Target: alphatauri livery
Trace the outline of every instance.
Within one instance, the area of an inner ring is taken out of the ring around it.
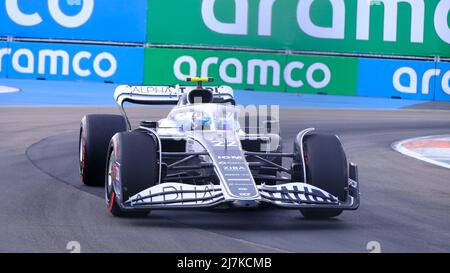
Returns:
[[[242,115],[242,107],[236,106],[233,89],[226,86],[204,86],[203,82],[211,82],[212,78],[188,78],[187,82],[196,82],[197,86],[131,86],[123,85],[116,88],[114,96],[123,115],[87,115],[82,119],[79,140],[80,179],[88,186],[105,186],[106,207],[114,216],[145,216],[153,209],[211,208],[222,207],[257,207],[268,205],[300,210],[306,218],[324,218],[337,216],[344,210],[356,210],[359,205],[359,190],[356,164],[348,163],[339,138],[334,135],[316,133],[312,127],[299,132],[293,143],[293,151],[288,153],[282,151],[282,143],[279,131],[279,121],[270,115],[251,117]],[[151,105],[176,104],[166,117],[158,121],[141,121],[139,126],[133,129],[124,109],[124,102]],[[257,125],[251,124],[254,119]]]

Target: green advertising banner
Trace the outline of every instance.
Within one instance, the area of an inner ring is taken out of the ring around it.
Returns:
[[[195,45],[230,47],[242,47],[268,49],[280,49],[351,53],[431,56],[450,57],[450,0],[416,0],[412,1],[390,0],[181,0],[148,0],[148,32],[147,39],[149,43],[160,44]]]
[[[332,57],[316,56],[294,55],[287,55],[287,63],[284,72],[284,79],[286,83],[286,90],[289,92],[316,93],[324,93],[332,95],[342,95],[357,96],[358,66],[358,58],[352,57]]]
[[[188,76],[208,76],[216,78],[216,83],[227,85],[240,89],[251,89],[267,91],[278,91],[282,90],[290,92],[321,93],[356,96],[357,92],[357,80],[358,62],[357,58],[347,57],[335,57],[292,55],[279,54],[207,50],[174,49],[164,48],[147,48],[145,52],[145,69],[144,84],[153,85],[183,83]]]

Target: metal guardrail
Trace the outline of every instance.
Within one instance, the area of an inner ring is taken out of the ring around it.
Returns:
[[[144,43],[124,42],[105,41],[83,40],[60,39],[42,38],[15,37],[7,36],[2,36],[4,37],[0,37],[0,40],[5,40],[11,42],[26,42],[49,43],[59,43],[64,44],[68,43],[73,44],[96,45],[122,46],[133,47],[144,47],[145,45]]]
[[[163,48],[186,49],[195,49],[212,50],[231,51],[250,52],[273,53],[279,53],[293,55],[302,55],[325,56],[357,57],[374,58],[395,59],[412,60],[416,60],[441,61],[446,60],[450,61],[450,58],[443,58],[439,56],[415,56],[393,55],[376,54],[358,53],[327,52],[317,51],[286,50],[265,49],[238,47],[205,46],[185,45],[177,45],[155,44],[146,44],[146,48]]]
[[[279,50],[273,49],[249,48],[245,47],[234,47],[212,46],[190,45],[162,44],[128,42],[101,41],[87,40],[54,39],[42,38],[15,37],[10,36],[0,36],[0,41],[17,42],[27,42],[50,43],[69,43],[73,44],[96,45],[121,46],[133,47],[154,48],[192,49],[211,50],[232,51],[249,52],[272,53],[279,53],[293,55],[331,56],[342,57],[352,57],[375,58],[411,60],[433,61],[437,62],[441,61],[446,62],[450,62],[450,57],[432,56],[414,56],[394,55],[378,54],[356,53],[332,52],[314,51],[292,50],[283,49]]]

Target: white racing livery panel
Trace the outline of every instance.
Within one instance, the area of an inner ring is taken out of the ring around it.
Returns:
[[[120,85],[115,90],[114,94],[114,98],[119,105],[122,105],[125,100],[131,100],[135,103],[148,103],[152,102],[155,104],[176,104],[182,94],[187,93],[192,90],[196,88],[195,86],[182,86],[178,85],[170,86],[142,86]],[[205,86],[204,88],[212,91],[214,95],[223,96],[229,96],[234,97],[234,93],[232,88],[228,86]]]
[[[211,207],[228,202],[236,201],[236,199],[223,194],[223,187],[219,185],[194,185],[179,183],[163,183],[144,190],[128,199],[124,204],[127,207],[135,208],[144,207],[166,208],[171,207]],[[256,185],[261,197],[257,197],[253,200],[260,202],[272,203],[280,206],[289,207],[299,207],[306,204],[325,205],[339,205],[341,204],[336,197],[314,186],[304,183],[299,183],[293,182],[280,185]],[[354,200],[352,198],[349,204],[353,204]]]
[[[201,205],[212,205],[224,200],[222,192],[221,186],[217,185],[194,185],[179,183],[163,183],[144,190],[128,199],[124,204],[131,207],[146,205],[162,206],[178,206]]]

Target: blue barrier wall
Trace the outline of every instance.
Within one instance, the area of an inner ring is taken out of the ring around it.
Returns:
[[[2,0],[0,6],[0,36],[30,37],[39,38],[73,39],[103,41],[145,42],[146,36],[146,20],[147,0],[71,0],[59,1],[37,0],[28,1],[18,0]]]
[[[0,44],[10,54],[5,54],[2,59],[2,77],[5,70],[5,61],[7,65],[7,76],[10,78],[42,78],[56,80],[84,80],[139,84],[143,82],[144,49],[137,47],[104,46],[96,45],[83,45],[48,43],[10,42],[6,48],[6,43]]]
[[[423,61],[401,60],[383,59],[359,58],[358,85],[358,96],[395,98],[444,101],[450,101],[450,90],[449,86],[450,70],[450,63],[444,62]]]
[[[0,78],[5,78],[7,77],[7,73],[9,58],[9,52],[10,50],[7,42],[1,42],[0,40]]]
[[[409,99],[426,100],[433,100],[435,91],[435,78],[422,77],[430,70],[434,70],[437,63],[429,61],[412,61],[398,60],[359,58],[358,85],[358,95],[372,97],[385,97],[389,98],[394,97]]]
[[[0,77],[17,78],[42,78],[56,80],[80,80],[136,84],[142,84],[144,80],[144,49],[147,45],[147,16],[148,0],[1,0],[0,5],[0,37],[9,36],[9,42],[0,41]],[[345,71],[351,81],[335,73],[336,77],[352,85],[354,95],[355,78],[357,78],[357,96],[413,99],[424,100],[450,101],[450,63],[444,62],[386,59],[378,58],[358,58],[358,71]],[[345,94],[347,90],[336,90],[335,94]],[[17,38],[29,39],[28,42],[20,42]],[[177,19],[167,14],[168,21]],[[30,38],[40,39],[40,42],[30,41]],[[132,42],[135,47],[121,42]],[[50,39],[58,39],[65,40],[56,42]]]
[[[436,78],[435,87],[435,100],[438,101],[450,101],[450,63],[446,62],[438,62],[436,68],[438,69],[440,77]]]

